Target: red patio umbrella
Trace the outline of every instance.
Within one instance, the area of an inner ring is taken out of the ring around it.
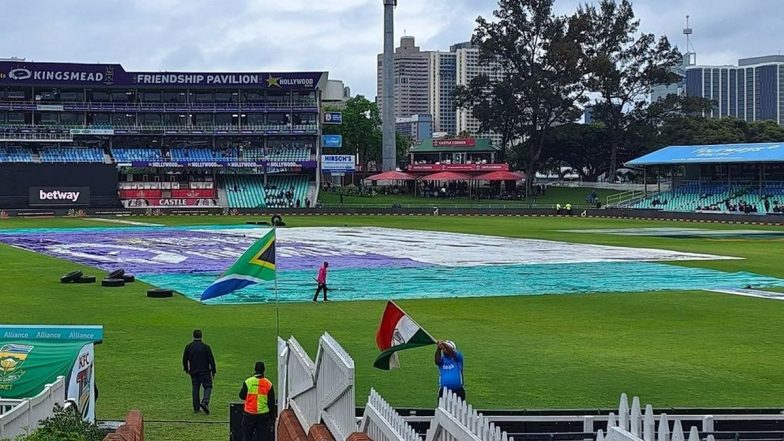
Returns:
[[[495,171],[479,175],[473,179],[479,180],[492,181],[519,181],[525,179],[524,175],[520,173],[511,172],[507,171]]]
[[[461,173],[446,171],[436,173],[420,177],[419,179],[429,181],[467,181],[473,179],[471,176]]]
[[[389,171],[382,173],[378,174],[365,178],[366,180],[377,181],[403,181],[414,180],[417,178],[410,174],[402,172],[396,171]]]

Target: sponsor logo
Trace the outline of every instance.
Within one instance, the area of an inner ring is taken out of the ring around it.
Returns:
[[[323,161],[326,162],[346,162],[353,163],[354,161],[354,156],[352,155],[324,155],[323,157]]]
[[[37,81],[67,81],[90,82],[101,82],[108,78],[106,74],[99,72],[60,71],[35,71],[25,68],[14,68],[7,74],[10,79],[22,81],[30,79]]]
[[[162,206],[187,206],[189,202],[185,199],[161,199],[158,203]]]
[[[311,78],[281,78],[279,82],[281,86],[295,86],[314,87],[314,80]]]
[[[281,78],[282,77],[274,77],[270,74],[266,80],[265,80],[267,83],[267,87],[276,87],[280,88],[281,86],[280,82]]]
[[[15,382],[27,372],[22,369],[23,364],[34,347],[30,345],[6,344],[0,350],[0,383],[11,383]]]
[[[17,68],[11,70],[8,74],[8,78],[16,80],[25,80],[31,78],[33,72],[28,69],[22,68]]]
[[[474,147],[476,144],[476,140],[472,138],[468,138],[464,139],[450,139],[434,140],[432,143],[433,146],[439,147]]]
[[[65,200],[73,202],[77,202],[81,193],[77,191],[75,192],[62,192],[58,190],[53,191],[49,191],[39,190],[39,199],[44,200],[61,201]]]

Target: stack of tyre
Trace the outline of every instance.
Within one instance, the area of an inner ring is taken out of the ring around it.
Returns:
[[[122,287],[127,283],[131,283],[135,281],[135,275],[126,273],[124,269],[119,269],[109,273],[101,282],[102,287]],[[96,283],[96,276],[85,276],[82,271],[74,271],[64,275],[60,279],[61,283]],[[155,288],[147,290],[147,296],[151,298],[168,298],[173,296],[173,291],[168,289],[162,289]]]

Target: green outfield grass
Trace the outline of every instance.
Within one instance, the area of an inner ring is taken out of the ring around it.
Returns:
[[[589,188],[548,187],[545,194],[534,199],[533,197],[525,200],[498,200],[492,199],[470,200],[466,197],[461,197],[450,199],[427,198],[408,194],[389,195],[379,194],[372,196],[354,196],[344,195],[343,206],[362,205],[366,206],[373,205],[387,206],[395,204],[412,207],[421,206],[440,206],[444,207],[456,205],[464,206],[468,205],[485,207],[490,206],[500,207],[505,206],[517,207],[524,206],[546,207],[569,203],[577,207],[591,205],[586,203],[585,199],[593,190]],[[320,191],[319,196],[319,201],[329,206],[340,205],[340,196],[338,192],[332,192]],[[604,204],[608,196],[620,192],[613,190],[595,189],[600,202]]]
[[[637,395],[656,406],[784,406],[784,384],[780,368],[784,365],[784,341],[780,331],[784,302],[699,292],[668,292],[664,293],[568,295],[401,301],[400,305],[437,337],[453,339],[465,354],[467,399],[478,408],[575,408],[615,406],[621,391]],[[275,378],[275,308],[271,305],[204,306],[181,297],[157,301],[144,297],[146,286],[138,282],[116,290],[87,285],[60,285],[58,276],[79,267],[68,262],[0,245],[3,323],[103,324],[106,332],[105,342],[97,348],[97,379],[101,392],[98,409],[99,419],[122,419],[130,408],[140,408],[149,420],[211,421],[228,419],[228,402],[236,400],[239,388],[258,358],[267,361],[271,378]],[[688,265],[784,277],[780,257],[784,249],[784,239],[698,239],[631,237],[560,232],[564,229],[638,227],[763,228],[759,227],[575,218],[369,217],[286,217],[289,226],[375,225],[668,249],[745,257],[741,260],[683,263]],[[395,406],[434,407],[437,376],[430,347],[401,353],[402,368],[389,373],[371,368],[376,354],[374,335],[384,302],[334,302],[326,304],[284,304],[279,307],[282,335],[294,335],[314,357],[318,337],[326,330],[336,337],[357,362],[357,403],[362,404],[372,385]],[[218,367],[211,416],[193,415],[190,406],[190,380],[180,367],[181,352],[194,327],[202,328],[217,357]],[[149,440],[226,440],[227,425],[147,424]],[[89,219],[0,219],[0,229],[14,228],[114,226]],[[173,218],[132,218],[128,220],[174,225],[245,223],[246,217],[181,217]],[[87,274],[102,275],[98,270],[82,267]]]

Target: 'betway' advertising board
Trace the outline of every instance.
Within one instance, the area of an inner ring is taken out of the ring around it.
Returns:
[[[327,74],[323,72],[259,73],[253,72],[128,72],[119,64],[42,63],[19,61],[0,62],[0,85],[51,85],[74,86],[169,86],[196,87],[201,86],[221,88],[226,87],[250,86],[268,89],[295,90],[310,90],[319,88],[322,80]]]
[[[57,206],[61,207],[74,206],[87,206],[90,202],[90,187],[30,187],[29,194],[29,206]]]

